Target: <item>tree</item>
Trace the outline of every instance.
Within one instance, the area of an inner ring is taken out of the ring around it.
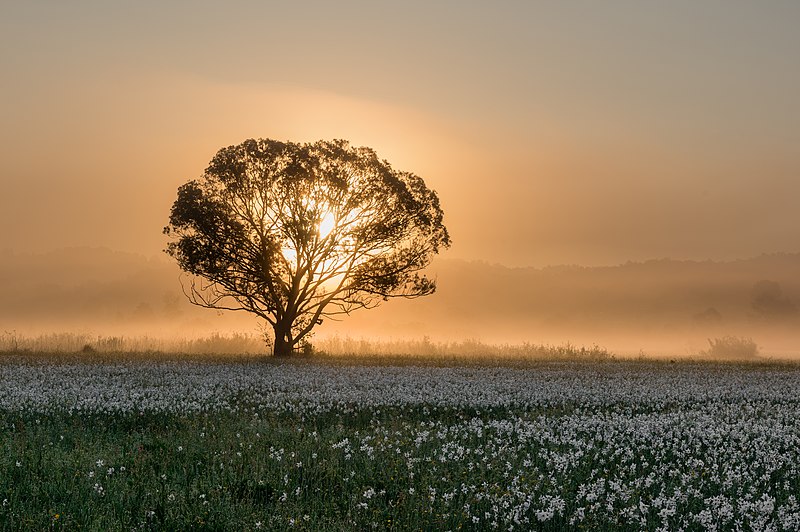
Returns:
[[[183,289],[191,303],[208,308],[249,311],[265,320],[274,330],[273,354],[286,356],[325,318],[334,318],[361,308],[371,308],[391,297],[413,298],[434,293],[436,283],[420,273],[438,251],[451,245],[437,195],[412,173],[397,171],[367,147],[354,148],[342,139],[305,144],[262,139],[220,149],[201,178],[180,186],[165,232],[171,239],[165,250],[192,279]]]

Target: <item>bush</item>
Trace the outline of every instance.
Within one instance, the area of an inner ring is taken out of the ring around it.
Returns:
[[[759,352],[758,345],[750,338],[732,336],[728,335],[721,338],[708,339],[710,348],[701,354],[716,358],[725,358],[746,359],[758,357]]]

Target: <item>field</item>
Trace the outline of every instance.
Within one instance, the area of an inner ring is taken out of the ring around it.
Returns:
[[[354,359],[303,358],[285,363],[245,357],[239,359],[143,356],[130,358],[0,355],[0,529],[173,530],[372,530],[527,530],[601,529],[644,530],[798,530],[800,521],[800,367],[791,364],[596,360],[544,360],[498,366],[404,363],[392,360],[365,365]]]

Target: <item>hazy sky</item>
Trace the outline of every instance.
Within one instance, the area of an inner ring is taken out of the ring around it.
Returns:
[[[419,174],[439,193],[454,244],[447,256],[516,265],[607,264],[658,257],[727,259],[800,248],[800,2],[645,2],[351,2],[104,2],[3,2],[0,15],[0,247],[23,251],[89,245],[156,255],[165,245],[161,232],[179,184],[199,176],[217,149],[255,136],[298,141],[341,138],[372,147],[397,168]]]

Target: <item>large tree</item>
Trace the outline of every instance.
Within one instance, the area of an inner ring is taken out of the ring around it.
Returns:
[[[249,311],[269,322],[274,332],[273,354],[288,355],[324,318],[349,313],[358,308],[370,308],[391,297],[413,298],[434,293],[435,283],[420,273],[440,249],[451,245],[437,195],[412,173],[397,171],[368,148],[356,148],[341,140],[301,144],[260,138],[219,150],[201,178],[180,186],[165,232],[171,239],[166,250],[191,277],[183,288],[191,302],[206,308]]]

